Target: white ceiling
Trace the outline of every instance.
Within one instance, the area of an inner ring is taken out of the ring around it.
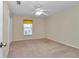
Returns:
[[[36,5],[40,4],[43,9],[48,10],[46,13],[49,15],[47,16],[55,15],[54,14],[63,10],[65,10],[72,7],[76,5],[79,5],[79,2],[77,1],[69,1],[71,2],[67,1],[21,1],[21,5],[17,5],[17,2],[15,1],[10,1],[8,2],[9,6],[10,10],[11,10],[11,14],[17,16],[22,16],[33,17],[37,17],[33,14],[31,13],[35,10],[36,6]],[[48,17],[43,15],[41,16],[40,17],[46,18],[44,17]]]

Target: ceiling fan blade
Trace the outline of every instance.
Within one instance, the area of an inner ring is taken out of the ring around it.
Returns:
[[[44,15],[49,15],[44,12],[43,13],[43,14]]]
[[[37,11],[36,10],[31,13],[35,14]]]

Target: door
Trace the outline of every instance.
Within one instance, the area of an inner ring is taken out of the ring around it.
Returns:
[[[11,42],[10,42],[12,38],[11,37],[11,31],[10,33],[11,28],[10,25],[11,27],[10,20],[10,14],[9,10],[8,3],[9,2],[5,1],[3,3],[3,37],[4,35],[3,40],[3,44],[5,47],[3,47],[3,57],[5,57],[5,59],[8,55],[9,51],[9,47]],[[7,42],[7,45],[6,44]],[[6,45],[6,46],[5,46],[5,45]]]
[[[3,43],[3,3],[4,2],[0,1],[0,45],[1,43],[2,41]],[[4,57],[3,56],[3,47],[0,47],[0,58]]]
[[[10,38],[10,31],[9,33],[10,29],[9,31],[10,27],[10,22],[9,11],[8,7],[7,2],[0,1],[0,58],[4,58],[8,56],[9,49],[10,41],[9,42]],[[2,42],[2,43],[1,44],[1,42]],[[6,43],[7,43],[7,44],[6,45]]]

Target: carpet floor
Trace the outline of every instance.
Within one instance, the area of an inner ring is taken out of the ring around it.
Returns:
[[[20,41],[12,42],[11,46],[10,47],[8,58],[79,58],[79,50],[65,45],[58,43],[57,42],[46,39],[36,39],[34,40],[28,40]]]

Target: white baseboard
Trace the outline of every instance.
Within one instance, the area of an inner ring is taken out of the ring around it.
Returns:
[[[14,42],[18,41],[29,40],[35,40],[44,39],[46,38],[34,38],[32,39],[22,39],[11,41]]]
[[[54,39],[46,38],[48,39],[59,43],[70,47],[74,48],[79,50],[79,47],[74,46],[67,43],[64,43],[60,41]]]

